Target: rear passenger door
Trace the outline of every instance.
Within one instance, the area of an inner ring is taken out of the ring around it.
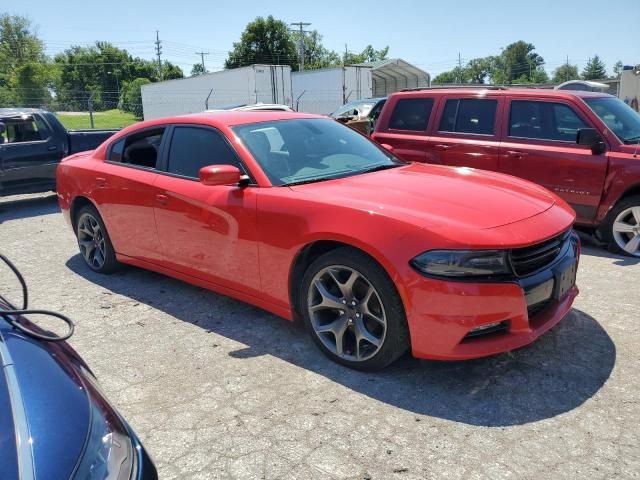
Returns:
[[[157,201],[158,189],[154,186],[158,176],[158,163],[163,146],[166,128],[162,126],[142,130],[115,141],[108,147],[106,161],[96,162],[93,168],[93,190],[91,196],[96,202],[111,238],[115,250],[118,254],[136,258],[153,263],[160,263],[163,259],[155,224],[153,208]]]
[[[502,100],[498,98],[485,98],[448,96],[441,100],[441,104],[438,109],[438,120],[429,141],[426,152],[427,162],[455,166],[464,166],[488,170],[497,171],[499,162],[500,132],[500,111]]]
[[[428,140],[427,132],[434,105],[434,99],[430,97],[417,97],[403,96],[395,100],[387,125],[381,125],[381,129],[373,134],[372,139],[381,144],[387,144],[393,147],[393,153],[402,159],[407,161],[426,162],[427,158],[426,152]]]
[[[500,168],[502,172],[530,180],[556,193],[569,203],[576,211],[579,222],[589,222],[594,218],[601,198],[607,167],[607,154],[594,155],[590,149],[576,144],[577,129],[594,127],[584,115],[574,105],[567,101],[511,97],[507,106],[505,130],[500,159]]]

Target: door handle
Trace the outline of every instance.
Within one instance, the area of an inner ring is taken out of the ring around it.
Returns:
[[[510,150],[506,152],[507,156],[511,157],[515,157],[520,158],[528,155],[528,153],[520,151],[516,151]]]
[[[447,150],[451,148],[451,145],[443,144],[438,144],[434,145],[435,148],[441,150]]]
[[[106,185],[106,179],[101,177],[98,177],[94,180],[96,180],[96,186],[100,188],[104,188]]]
[[[50,146],[46,149],[49,151],[55,151],[57,150],[57,146]]]
[[[163,205],[166,205],[168,202],[168,196],[160,194],[159,193],[156,197],[157,202]]]

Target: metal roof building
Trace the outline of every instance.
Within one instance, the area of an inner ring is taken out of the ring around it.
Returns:
[[[431,83],[431,77],[428,73],[405,61],[397,58],[374,62],[370,62],[358,64],[353,66],[366,67],[371,68],[372,82],[372,97],[382,97],[406,88],[418,88],[429,87]]]

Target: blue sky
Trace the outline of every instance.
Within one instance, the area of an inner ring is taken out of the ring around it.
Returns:
[[[325,47],[343,52],[346,42],[350,51],[359,51],[369,43],[378,48],[389,45],[391,57],[400,57],[435,75],[456,65],[459,52],[463,60],[499,53],[501,47],[520,39],[533,43],[546,62],[545,68],[550,72],[567,58],[582,69],[588,58],[598,53],[609,70],[618,59],[629,65],[640,63],[640,0],[618,0],[610,3],[592,0],[538,1],[525,6],[519,1],[493,1],[451,0],[447,2],[397,0],[376,6],[374,2],[325,0],[321,2],[295,1],[237,1],[233,2],[156,0],[144,2],[132,0],[112,0],[108,2],[52,0],[31,0],[14,4],[9,13],[26,15],[37,25],[39,34],[47,46],[47,53],[53,54],[73,44],[86,44],[98,40],[107,40],[137,56],[152,58],[156,28],[164,44],[164,58],[176,63],[188,74],[193,64],[200,60],[195,51],[210,51],[205,61],[209,70],[222,68],[226,53],[238,39],[246,24],[257,16],[272,15],[288,22],[307,21],[323,35]]]

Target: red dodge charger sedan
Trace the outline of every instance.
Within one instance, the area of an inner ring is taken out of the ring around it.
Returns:
[[[219,112],[146,121],[121,131],[95,150],[64,159],[56,172],[60,206],[77,236],[80,252],[90,269],[108,274],[121,262],[153,270],[244,301],[291,320],[301,317],[321,350],[340,364],[369,371],[385,367],[410,348],[415,357],[448,360],[477,358],[526,346],[565,317],[578,293],[575,282],[580,246],[572,230],[575,214],[566,203],[547,190],[514,177],[471,169],[406,163],[353,130],[328,118],[288,112]]]

